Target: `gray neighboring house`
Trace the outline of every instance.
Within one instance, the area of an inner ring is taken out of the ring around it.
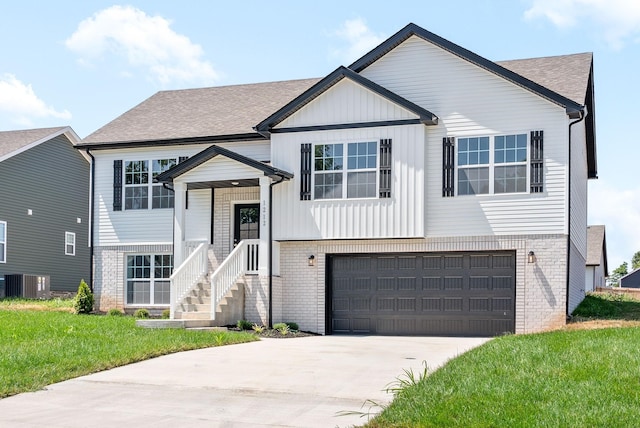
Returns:
[[[637,269],[620,278],[620,287],[625,288],[640,288],[640,269]]]
[[[606,286],[606,279],[608,274],[605,225],[593,225],[587,227],[587,252],[586,265],[585,288],[586,292],[594,291],[597,287],[602,287]]]
[[[80,139],[70,127],[56,127],[25,130],[0,132],[0,229],[0,298],[5,296],[5,275],[25,274],[49,277],[49,285],[52,292],[76,291],[81,279],[90,282],[89,219],[89,160],[74,147]]]

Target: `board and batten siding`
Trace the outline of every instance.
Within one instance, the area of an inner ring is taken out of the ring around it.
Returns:
[[[113,160],[131,161],[136,160],[148,160],[170,158],[177,158],[181,156],[193,156],[210,146],[205,144],[197,145],[184,145],[101,150],[92,150],[96,162],[95,175],[95,245],[147,244],[172,243],[173,237],[173,208],[161,209],[131,210],[113,211]],[[258,160],[269,160],[269,141],[257,141],[255,142],[225,143],[217,145]],[[197,199],[201,193],[190,194],[189,205],[201,206]],[[209,162],[219,162],[225,158],[218,156]],[[184,176],[196,173],[200,168],[196,168]],[[204,181],[211,181],[211,177]],[[236,166],[241,164],[234,162]],[[208,177],[199,177],[203,179]]]
[[[278,125],[278,128],[298,127],[322,125],[381,121],[415,119],[417,115],[348,79],[344,78],[329,90],[318,97]]]
[[[89,163],[64,135],[60,135],[0,162],[0,221],[7,222],[7,254],[6,263],[0,263],[0,278],[7,274],[50,275],[51,291],[75,291],[82,279],[89,280],[90,265],[89,252]],[[75,233],[75,255],[65,255],[65,232]]]
[[[426,188],[426,237],[483,235],[530,234],[566,234],[568,230],[566,210],[567,204],[568,120],[563,108],[429,43],[417,37],[413,36],[361,72],[363,76],[436,114],[439,118],[438,126],[425,128],[427,162],[425,166]],[[539,194],[514,194],[442,197],[442,137],[493,136],[544,130],[544,192]]]
[[[295,179],[273,186],[274,198],[273,235],[275,240],[333,239],[417,237],[424,237],[424,172],[425,140],[424,124],[381,127],[289,133],[274,133],[271,137],[273,165],[300,176],[300,148],[303,143],[319,144],[376,141],[383,139],[392,139],[392,181],[391,198],[320,200],[300,201],[300,181]]]

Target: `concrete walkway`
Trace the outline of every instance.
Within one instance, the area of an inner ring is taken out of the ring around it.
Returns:
[[[42,391],[22,394],[0,400],[0,427],[141,427],[344,427],[363,424],[368,419],[355,415],[337,416],[338,411],[368,411],[368,406],[361,407],[367,399],[380,403],[389,403],[393,397],[382,390],[404,372],[404,368],[419,373],[425,360],[430,369],[441,365],[448,360],[487,341],[483,338],[326,336],[291,339],[264,339],[259,342],[177,353],[51,385]]]

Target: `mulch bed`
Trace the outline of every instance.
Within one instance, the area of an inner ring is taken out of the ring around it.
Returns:
[[[272,330],[266,329],[260,333],[256,333],[255,331],[251,330],[244,330],[245,332],[252,333],[264,338],[271,338],[282,339],[297,338],[304,337],[317,336],[317,334],[308,332],[293,330],[289,331],[287,334],[283,335],[280,331],[271,329]],[[236,327],[228,327],[228,331],[242,331]]]

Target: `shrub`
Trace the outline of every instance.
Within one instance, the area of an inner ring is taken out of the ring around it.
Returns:
[[[150,314],[148,310],[144,308],[140,308],[135,311],[133,315],[136,318],[141,319],[145,319],[150,318]]]
[[[108,316],[123,316],[124,314],[122,311],[116,308],[111,308],[107,313]]]
[[[290,330],[289,326],[285,323],[277,323],[273,325],[273,329],[279,331],[282,335],[286,335],[288,334]]]
[[[94,301],[94,297],[89,287],[83,279],[80,283],[76,296],[74,299],[74,310],[76,314],[86,314],[90,313],[93,309]]]
[[[287,322],[285,324],[290,328],[288,329],[293,330],[295,331],[299,330],[299,327],[297,323],[293,322]]]
[[[161,317],[163,319],[170,319],[170,309],[167,309],[163,310]]]
[[[256,323],[255,322],[252,326],[252,328],[255,332],[259,334],[263,332],[265,330],[265,326],[261,325],[259,325]]]
[[[245,320],[238,320],[236,325],[238,329],[243,330],[250,330],[252,329],[252,325],[249,321]]]

